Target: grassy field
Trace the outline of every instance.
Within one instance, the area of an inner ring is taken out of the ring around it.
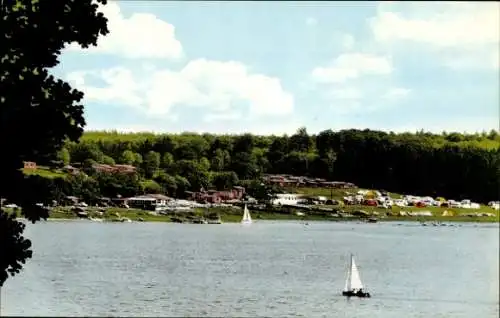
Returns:
[[[172,222],[171,217],[177,216],[182,218],[187,215],[202,217],[206,217],[207,213],[205,209],[198,209],[191,213],[179,212],[175,215],[163,216],[165,215],[151,215],[149,211],[133,209],[113,208],[109,208],[101,215],[98,214],[98,210],[90,207],[88,210],[90,217],[94,217],[101,218],[108,221],[116,221],[122,218],[128,218],[134,221],[157,222]],[[358,221],[364,219],[361,217],[336,217],[329,213],[324,213],[320,214],[314,213],[306,214],[302,216],[296,214],[292,211],[288,212],[286,210],[281,212],[265,211],[259,211],[250,209],[253,220],[292,220],[315,221]],[[498,213],[493,217],[467,216],[460,214],[453,216],[441,216],[441,213],[436,213],[432,216],[427,217],[401,216],[390,213],[379,220],[383,221],[402,221],[427,222],[431,221],[450,222],[491,222],[495,223],[500,221]],[[242,215],[242,209],[212,208],[208,213],[217,213],[225,223],[232,222],[240,222]],[[50,215],[50,219],[75,219],[78,217],[68,208],[56,208],[51,211]],[[362,207],[351,206],[343,210],[346,212],[351,212],[362,209]],[[380,209],[363,209],[367,212],[378,211],[383,211]]]
[[[66,177],[67,175],[68,174],[58,169],[51,168],[42,166],[38,166],[37,169],[25,169],[23,168],[22,170],[25,175],[38,175],[42,177],[49,178]]]

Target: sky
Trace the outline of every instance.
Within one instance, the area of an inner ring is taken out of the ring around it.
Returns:
[[[100,38],[97,47],[83,49],[73,43],[63,50],[60,64],[53,72],[85,93],[86,130],[116,130],[126,132],[148,131],[178,133],[183,131],[221,133],[290,134],[304,126],[311,134],[327,129],[370,129],[399,132],[423,130],[439,133],[443,131],[473,132],[499,129],[500,87],[499,59],[500,37],[500,3],[496,2],[275,2],[187,1],[111,1],[100,9],[108,19],[109,35]]]

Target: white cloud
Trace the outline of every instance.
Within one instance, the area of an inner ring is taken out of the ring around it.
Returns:
[[[98,38],[98,47],[91,47],[85,50],[85,53],[101,53],[119,55],[124,57],[133,59],[138,58],[158,58],[177,59],[183,57],[183,51],[181,43],[176,39],[174,26],[156,17],[155,15],[147,13],[135,13],[128,17],[123,16],[117,3],[108,1],[107,5],[103,6],[101,5],[99,10],[108,18],[108,26],[110,33],[106,36]],[[73,44],[68,47],[71,50],[82,50],[78,45]]]
[[[454,68],[467,68],[473,66],[484,66],[484,55],[493,55],[498,57],[500,42],[500,4],[496,2],[487,3],[483,2],[450,2],[448,3],[408,3],[409,7],[407,7],[409,14],[404,14],[395,10],[392,6],[386,4],[379,6],[377,15],[370,22],[374,37],[376,41],[385,45],[404,41],[417,43],[428,46],[446,55],[445,64]],[[488,68],[498,67],[498,60],[486,60]]]
[[[330,103],[332,111],[337,115],[358,114],[365,114],[369,112],[377,112],[385,109],[388,107],[394,107],[394,103],[388,103],[387,100],[395,100],[408,94],[409,90],[399,88],[391,87],[390,76],[393,71],[392,63],[390,57],[360,53],[344,53],[336,58],[329,66],[315,68],[312,72],[312,77],[315,82],[328,85],[320,87],[320,96]],[[375,80],[366,81],[365,76],[378,76]],[[380,91],[386,91],[381,96]]]
[[[403,98],[409,95],[411,91],[410,89],[402,88],[390,88],[383,96],[383,98],[391,100],[395,100]]]
[[[189,62],[184,68],[177,72],[166,69],[158,69],[141,75],[135,74],[129,69],[121,67],[98,71],[79,71],[68,74],[67,79],[71,81],[84,92],[86,100],[93,100],[124,105],[138,109],[151,116],[168,115],[174,106],[201,107],[208,111],[220,113],[248,107],[248,115],[255,117],[289,114],[293,112],[294,102],[293,96],[284,90],[279,79],[260,74],[251,73],[244,64],[237,62],[223,62],[198,59]],[[91,84],[92,77],[104,82],[104,87]]]
[[[465,48],[476,45],[495,44],[500,41],[500,29],[499,25],[500,13],[500,5],[494,2],[488,3],[481,2],[473,3],[462,2],[464,3],[441,3],[439,8],[427,3],[413,8],[412,13],[409,17],[405,17],[395,12],[386,11],[385,7],[379,7],[378,15],[370,22],[376,39],[380,41],[409,40],[442,47],[458,47]]]
[[[306,20],[306,24],[309,26],[313,26],[317,25],[317,21],[318,22],[315,18],[311,17],[308,17]]]
[[[67,75],[67,80],[75,84],[76,87],[84,91],[86,100],[93,100],[110,102],[116,104],[123,104],[132,107],[140,107],[143,102],[143,99],[140,94],[143,87],[137,83],[132,73],[129,69],[119,67],[98,71],[78,71],[72,72]],[[106,82],[106,87],[98,87],[87,82],[92,82],[92,78]]]
[[[153,117],[162,117],[173,119],[171,109],[177,106],[196,107],[204,109],[200,116],[206,115],[205,121],[224,120],[235,120],[244,115],[249,118],[261,118],[267,116],[292,114],[295,100],[292,95],[284,90],[279,79],[250,71],[245,64],[234,61],[218,61],[203,59],[195,59],[187,62],[182,69],[175,71],[167,68],[159,69],[155,64],[142,60],[132,69],[125,67],[115,67],[102,70],[76,71],[67,74],[67,79],[84,92],[87,101],[98,101],[121,106],[128,106]],[[173,26],[151,14],[135,13],[129,17],[124,17],[118,4],[112,2],[100,9],[109,20],[108,25],[111,31],[109,35],[100,39],[97,47],[85,52],[104,53],[139,59],[150,58],[162,58],[173,59],[181,57],[183,52],[181,43],[175,38],[175,30]]]
[[[390,60],[386,57],[360,53],[348,53],[346,54],[342,54],[333,61],[330,66],[324,67],[317,67],[312,72],[312,78],[318,82],[329,83],[337,83],[344,82],[350,79],[356,79],[363,75],[371,74],[382,75],[390,74],[393,70],[393,68]]]

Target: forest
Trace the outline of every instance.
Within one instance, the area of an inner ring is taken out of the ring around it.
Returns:
[[[109,176],[94,173],[92,180],[86,182],[99,182],[101,191],[108,195],[125,195],[138,190],[141,183],[143,192],[154,192],[177,196],[181,196],[185,190],[197,191],[210,188],[225,189],[249,180],[256,180],[265,173],[317,177],[330,180],[351,182],[363,188],[375,188],[400,193],[449,197],[456,199],[470,199],[482,202],[498,199],[500,186],[500,136],[496,131],[474,134],[449,133],[433,134],[424,132],[399,134],[368,130],[323,131],[316,135],[310,135],[305,128],[299,128],[295,134],[289,136],[225,135],[199,134],[191,133],[171,134],[101,132],[85,132],[79,143],[67,142],[62,150],[52,157],[38,158],[40,164],[76,165],[84,168],[91,174],[91,166],[95,163],[132,165],[137,167],[138,176],[119,177],[125,180],[109,180]],[[127,182],[131,185],[125,190]]]

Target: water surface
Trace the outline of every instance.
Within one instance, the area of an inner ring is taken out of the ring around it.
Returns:
[[[309,226],[296,222],[258,222],[249,227],[234,224],[212,225],[192,225],[161,223],[95,223],[83,221],[64,221],[28,225],[26,235],[33,240],[34,256],[20,275],[8,280],[2,291],[2,315],[77,316],[176,316],[359,317],[499,317],[498,225],[480,225],[466,224],[460,227],[422,227],[415,223],[384,223],[370,224],[309,222]],[[354,253],[361,272],[361,278],[372,295],[372,299],[347,299],[341,296],[350,251]]]

